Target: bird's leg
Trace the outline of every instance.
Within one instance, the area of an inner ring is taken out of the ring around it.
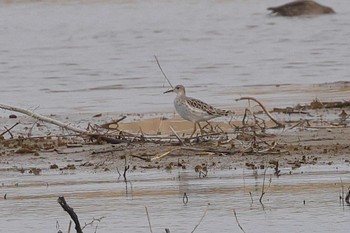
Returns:
[[[196,131],[196,123],[197,125],[196,121],[194,124],[194,128],[192,133],[190,137],[191,139],[192,137]]]
[[[204,131],[199,122],[197,123],[200,129],[201,135],[202,137],[204,135]]]
[[[210,126],[210,132],[214,132],[214,128],[213,127],[208,120],[207,122],[206,120],[207,125],[204,127]]]

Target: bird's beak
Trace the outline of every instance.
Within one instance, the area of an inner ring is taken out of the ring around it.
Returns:
[[[172,89],[168,90],[162,93],[165,94],[171,92],[175,91],[173,90],[175,89]]]

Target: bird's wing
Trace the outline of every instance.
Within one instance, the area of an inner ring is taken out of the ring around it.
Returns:
[[[215,116],[219,116],[226,115],[230,112],[228,111],[227,111],[215,108],[212,106],[204,102],[194,98],[188,97],[187,98],[187,103],[192,107],[196,108],[205,112],[210,115]]]

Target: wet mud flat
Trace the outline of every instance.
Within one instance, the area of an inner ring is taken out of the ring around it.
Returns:
[[[167,113],[142,120],[138,115],[128,122],[119,121],[114,133],[117,143],[108,143],[103,140],[88,138],[27,117],[0,119],[8,130],[19,121],[15,127],[4,134],[0,142],[1,208],[5,214],[1,214],[0,223],[9,232],[24,232],[30,229],[36,232],[45,232],[54,230],[67,232],[69,217],[58,205],[57,198],[62,195],[78,214],[85,232],[104,232],[118,230],[122,232],[148,232],[150,223],[154,231],[163,232],[167,228],[172,232],[191,232],[197,224],[197,232],[240,231],[237,220],[246,232],[276,232],[287,229],[291,232],[328,232],[332,229],[346,233],[350,210],[345,200],[350,184],[350,134],[347,102],[330,104],[316,100],[307,105],[281,109],[271,109],[273,116],[285,126],[279,128],[258,108],[253,107],[230,121],[222,120],[211,123],[213,129],[205,127],[207,134],[188,139],[192,125]],[[116,114],[94,114],[96,115],[54,116],[50,117],[71,122],[82,127],[96,124],[101,126],[121,117]],[[233,210],[238,214],[236,221]],[[170,125],[174,131],[169,130]]]

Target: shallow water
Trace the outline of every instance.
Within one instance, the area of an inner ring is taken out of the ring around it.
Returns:
[[[223,171],[209,170],[208,178],[199,178],[194,171],[174,170],[170,172],[150,171],[128,173],[129,182],[127,188],[123,180],[118,180],[117,173],[74,172],[59,174],[59,172],[45,171],[39,176],[2,172],[2,181],[3,185],[0,189],[2,195],[7,194],[7,200],[0,200],[1,213],[0,218],[1,228],[7,232],[55,232],[57,220],[60,229],[66,232],[69,220],[68,214],[64,212],[56,201],[59,195],[64,195],[67,201],[77,213],[82,224],[89,222],[94,218],[105,217],[98,225],[98,232],[150,232],[145,209],[147,207],[154,232],[163,232],[166,227],[172,232],[191,232],[209,205],[206,215],[196,231],[201,232],[240,232],[232,212],[235,208],[240,223],[246,232],[348,232],[348,220],[350,216],[350,207],[340,205],[339,198],[341,188],[340,177],[347,188],[350,178],[350,171],[347,165],[334,165],[330,166],[306,166],[292,171],[291,176],[288,169],[282,170],[282,176],[276,178],[269,169],[266,178],[266,193],[263,199],[263,206],[259,202],[263,179],[263,170],[256,171],[237,169]],[[184,191],[188,196],[188,203],[184,206],[183,201]],[[83,232],[94,232],[94,228],[89,227]],[[249,194],[252,193],[253,203]]]
[[[0,24],[0,98],[2,103],[15,105],[43,113],[110,112],[138,112],[171,111],[173,95],[162,95],[168,87],[157,66],[153,55],[157,55],[164,70],[173,84],[184,84],[188,89],[188,94],[215,105],[234,107],[233,100],[249,92],[258,98],[277,100],[276,106],[287,105],[292,97],[297,98],[306,91],[298,92],[294,95],[276,88],[275,84],[294,84],[293,89],[298,89],[305,85],[339,81],[350,81],[349,72],[350,52],[348,40],[350,36],[350,9],[347,0],[332,1],[322,0],[323,4],[332,6],[338,14],[316,17],[301,17],[293,18],[273,17],[268,14],[266,7],[282,4],[278,0],[198,1],[157,1],[153,0],[139,1],[127,1],[17,1],[11,4],[6,1],[1,1],[0,13],[2,17]],[[316,98],[320,94],[310,94],[310,98]],[[334,93],[333,98],[345,99]],[[277,101],[282,98],[286,101],[281,103]],[[263,83],[272,85],[262,87]]]

